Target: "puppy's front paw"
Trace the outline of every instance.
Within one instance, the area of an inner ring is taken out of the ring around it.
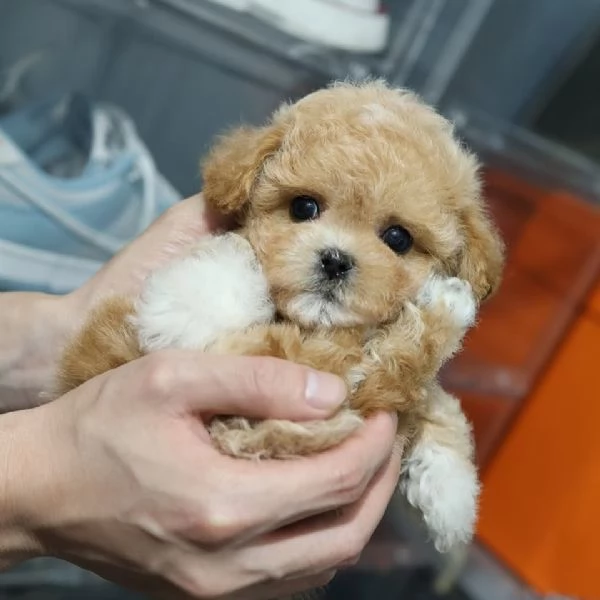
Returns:
[[[212,440],[221,452],[234,457],[254,459],[288,459],[315,454],[326,450],[338,445],[363,425],[363,421],[358,414],[349,410],[342,410],[330,419],[322,421],[294,422],[283,420],[250,421],[244,418],[215,419],[209,429]]]
[[[477,304],[470,285],[467,281],[454,277],[443,277],[435,275],[430,277],[422,288],[417,299],[417,304],[424,308],[433,308],[440,307],[444,309],[458,327],[467,328],[474,324],[477,311]]]
[[[199,243],[189,255],[176,259],[166,266],[153,273],[148,279],[136,307],[136,322],[140,344],[144,350],[149,351],[170,348],[207,349],[218,337],[229,331],[240,331],[253,324],[269,322],[274,316],[274,308],[269,296],[268,284],[250,244],[238,234],[227,234],[208,238]]]
[[[405,495],[410,504],[421,511],[424,520],[432,536],[435,547],[440,552],[446,552],[459,545],[470,542],[474,534],[480,486],[474,465],[451,449],[432,442],[428,444],[420,441],[406,458],[401,483],[401,490]]]

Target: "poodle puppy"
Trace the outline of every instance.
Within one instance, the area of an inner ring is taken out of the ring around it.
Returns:
[[[408,91],[395,89],[380,81],[337,83],[280,108],[263,127],[241,127],[221,138],[204,161],[204,199],[210,207],[238,223],[234,231],[201,240],[190,253],[150,275],[139,298],[111,298],[101,303],[63,353],[57,388],[60,394],[103,372],[149,352],[167,348],[201,349],[210,353],[276,356],[337,374],[348,383],[348,401],[329,421],[295,423],[279,420],[253,421],[233,416],[216,417],[209,429],[219,450],[236,457],[288,459],[326,450],[350,436],[370,414],[382,410],[398,413],[398,437],[405,445],[401,489],[410,503],[420,510],[439,551],[470,541],[475,525],[479,489],[470,427],[456,399],[443,391],[437,382],[439,367],[459,349],[466,330],[474,324],[478,307],[499,285],[503,263],[503,245],[482,201],[477,160],[458,143],[451,124]]]

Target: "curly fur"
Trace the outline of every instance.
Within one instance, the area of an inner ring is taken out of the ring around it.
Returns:
[[[94,313],[63,356],[58,388],[62,393],[92,376],[149,351],[172,346],[199,348],[211,353],[277,356],[341,375],[349,385],[348,403],[328,421],[302,424],[271,420],[255,422],[240,418],[215,419],[210,428],[214,442],[224,453],[247,458],[291,458],[325,450],[351,435],[367,416],[381,409],[399,414],[398,435],[407,441],[401,486],[409,501],[421,511],[439,550],[469,541],[473,533],[479,487],[473,461],[471,431],[457,401],[441,389],[435,380],[441,365],[459,349],[466,330],[474,324],[478,305],[498,288],[503,264],[503,246],[481,200],[477,161],[455,139],[451,124],[409,92],[376,81],[361,84],[339,83],[307,96],[295,104],[282,106],[264,127],[236,129],[221,138],[204,161],[205,201],[215,210],[236,220],[237,231],[204,241],[188,256],[153,274],[139,300],[111,299]],[[348,280],[324,292],[316,258],[322,250],[333,246],[351,256],[355,265]],[[397,255],[381,241],[381,232],[391,225],[401,225],[411,232],[415,245],[404,255]],[[290,201],[303,194],[320,201],[320,218],[299,224],[290,218]]]

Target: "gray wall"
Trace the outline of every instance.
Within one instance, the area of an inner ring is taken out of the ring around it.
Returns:
[[[556,90],[573,64],[585,51],[598,34],[600,21],[600,2],[596,0],[496,0],[479,30],[462,64],[455,74],[443,100],[445,105],[467,105],[503,120],[527,125],[538,113],[545,99]]]
[[[164,174],[186,195],[199,188],[198,159],[216,133],[240,121],[256,122],[265,118],[279,102],[348,73],[383,72],[388,78],[420,90],[438,89],[431,99],[444,110],[467,106],[509,121],[525,123],[535,114],[538,94],[555,86],[564,70],[559,67],[573,58],[597,30],[600,19],[600,0],[398,0],[390,3],[393,27],[390,54],[375,58],[341,56],[331,52],[314,54],[311,49],[263,26],[250,17],[231,18],[229,13],[199,0],[0,0],[0,67],[9,65],[34,51],[42,50],[44,58],[24,81],[22,98],[35,98],[47,93],[63,93],[75,88],[122,106],[132,115]],[[439,66],[457,42],[464,51],[443,75],[449,85],[435,86]],[[470,44],[469,15],[481,20]],[[196,13],[185,14],[172,6],[196,6]]]
[[[184,19],[173,19],[172,27],[183,41],[177,43],[131,20],[95,9],[91,4],[79,11],[73,11],[60,4],[42,0],[0,0],[0,62],[7,66],[34,50],[44,49],[44,59],[26,80],[23,96],[32,99],[48,93],[63,93],[76,88],[98,99],[117,103],[132,115],[164,174],[185,194],[192,193],[199,187],[198,160],[213,136],[227,126],[243,121],[260,121],[290,92],[303,75],[293,73],[289,67],[276,65],[270,69],[277,84],[267,84],[247,73],[243,75],[227,67],[226,60],[221,60],[214,33]],[[186,47],[185,35],[196,37],[199,49]],[[238,49],[241,64],[250,59],[248,49]],[[170,27],[163,18],[162,26]],[[256,65],[262,61],[257,55]],[[220,47],[227,42],[219,40]],[[227,43],[230,55],[232,45]]]

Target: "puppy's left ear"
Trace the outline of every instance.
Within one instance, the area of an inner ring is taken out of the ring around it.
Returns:
[[[277,152],[282,142],[285,129],[284,123],[279,122],[261,128],[241,127],[224,136],[213,148],[203,162],[203,195],[208,207],[220,214],[233,218],[239,222],[243,221],[243,215],[251,196],[253,187],[259,175],[263,164],[269,156]]]
[[[478,301],[482,301],[494,294],[500,284],[504,263],[504,244],[496,228],[489,217],[480,202],[463,209],[462,218],[464,245],[458,257],[457,276],[469,282]]]

